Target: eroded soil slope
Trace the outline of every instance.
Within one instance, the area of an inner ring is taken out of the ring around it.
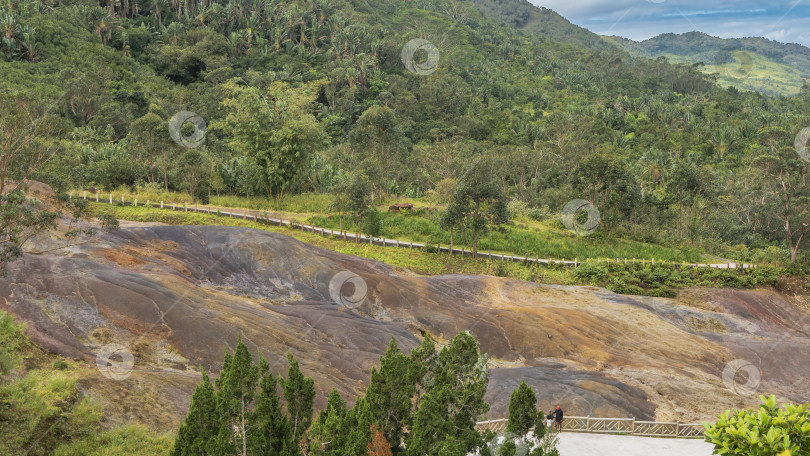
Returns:
[[[709,418],[726,408],[756,404],[756,397],[723,381],[723,370],[735,359],[752,363],[761,374],[756,391],[795,401],[807,401],[810,372],[810,313],[775,291],[692,290],[677,299],[645,298],[617,295],[603,289],[541,285],[491,277],[454,276],[424,277],[397,273],[384,264],[319,249],[279,234],[241,228],[153,226],[121,229],[86,244],[41,255],[27,255],[12,265],[7,276],[0,281],[0,306],[26,320],[33,340],[55,352],[95,364],[96,353],[104,344],[119,343],[133,353],[136,366],[126,380],[113,380],[97,374],[81,381],[83,392],[102,402],[111,422],[138,421],[157,428],[176,427],[187,409],[189,396],[199,378],[198,365],[217,374],[225,348],[233,349],[239,334],[256,354],[261,353],[279,374],[286,371],[285,352],[290,351],[300,360],[303,371],[315,379],[320,406],[333,385],[351,402],[364,386],[392,334],[405,352],[416,346],[427,332],[442,342],[464,329],[473,332],[489,356],[492,369],[488,398],[492,406],[491,417],[505,417],[509,394],[523,378],[536,388],[543,408],[560,402],[568,414],[690,421]],[[335,303],[335,279],[348,277],[344,270],[361,276],[365,289],[353,282],[344,283],[345,304]],[[735,378],[738,385],[754,384],[745,378]]]

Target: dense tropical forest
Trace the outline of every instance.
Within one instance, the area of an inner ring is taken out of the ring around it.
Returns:
[[[602,214],[599,236],[696,247],[716,255],[748,261],[770,257],[798,260],[806,250],[805,234],[809,229],[807,165],[795,148],[797,134],[810,124],[810,89],[788,99],[722,88],[691,65],[633,58],[619,50],[596,50],[550,40],[481,14],[474,3],[451,0],[387,1],[337,0],[293,1],[140,0],[94,1],[50,0],[19,2],[3,0],[0,12],[2,34],[0,143],[6,144],[2,162],[4,179],[35,178],[62,190],[82,188],[181,191],[204,203],[215,194],[281,199],[301,194],[327,194],[335,207],[358,189],[381,198],[418,197],[440,205],[449,203],[471,168],[508,201],[509,212],[542,221],[555,219],[566,202],[579,197],[593,202]],[[170,120],[179,111],[194,111],[208,127],[201,148],[180,147],[168,134]],[[403,47],[416,38],[430,44],[414,50],[411,63],[403,64]],[[425,50],[435,50],[436,68],[419,71],[433,57]]]

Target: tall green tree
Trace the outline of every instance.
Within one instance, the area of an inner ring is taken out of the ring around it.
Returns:
[[[310,156],[325,147],[327,139],[323,128],[313,114],[316,98],[323,81],[314,81],[298,86],[274,81],[265,92],[255,87],[244,87],[231,80],[223,86],[226,96],[221,105],[226,113],[224,121],[212,122],[213,127],[222,131],[232,149],[255,160],[263,170],[265,186],[268,196],[281,196],[293,184],[306,165],[310,163]]]
[[[312,378],[305,377],[300,370],[298,362],[294,359],[291,353],[287,353],[287,358],[289,365],[287,378],[281,378],[281,383],[283,390],[283,396],[286,401],[289,420],[290,434],[294,441],[295,445],[298,445],[300,439],[309,428],[312,421],[315,394],[314,381]]]
[[[213,450],[214,440],[218,434],[221,423],[217,403],[215,391],[206,372],[202,370],[202,381],[196,388],[191,398],[188,414],[179,429],[171,456],[191,456],[216,454]]]
[[[256,391],[259,378],[259,367],[254,365],[252,356],[239,336],[233,356],[229,359],[218,380],[217,403],[218,412],[221,421],[217,443],[218,450],[229,453],[235,453],[244,456],[248,456],[248,448],[249,434],[255,431],[251,419],[251,410]]]
[[[784,239],[790,251],[791,261],[795,262],[805,238],[810,232],[810,183],[808,177],[810,166],[807,162],[803,161],[790,144],[790,137],[783,128],[771,128],[760,132],[761,141],[763,145],[762,152],[753,163],[762,171],[761,187],[765,192],[766,199],[771,217],[777,220],[783,228]]]
[[[259,383],[259,393],[256,397],[250,419],[252,426],[252,431],[249,435],[248,444],[249,453],[271,456],[282,455],[285,445],[290,446],[290,431],[287,418],[283,413],[278,392],[278,381],[273,375],[266,360],[261,358],[259,368],[261,379]]]
[[[453,338],[449,345],[440,351],[425,378],[426,391],[420,399],[418,408],[414,415],[412,431],[406,442],[406,455],[413,456],[428,454],[432,456],[438,454],[441,443],[451,437],[456,440],[463,451],[470,452],[484,445],[482,437],[475,427],[477,420],[489,410],[489,404],[484,400],[489,378],[486,356],[479,353],[478,341],[466,331]]]
[[[378,189],[387,194],[391,189],[395,189],[400,173],[400,164],[403,160],[403,155],[408,146],[408,141],[404,133],[401,123],[392,109],[386,106],[379,106],[375,105],[367,109],[360,117],[350,135],[350,139],[354,147],[363,151],[362,155],[368,164],[364,166],[366,173],[371,177],[373,182],[378,185]]]
[[[380,369],[373,368],[369,385],[366,391],[366,400],[373,418],[385,435],[386,440],[392,445],[394,454],[400,454],[402,450],[400,446],[404,430],[410,427],[412,414],[412,399],[416,393],[416,385],[410,358],[401,352],[393,335],[386,352],[380,359]]]
[[[494,178],[491,167],[487,160],[479,159],[467,170],[459,181],[451,203],[446,212],[446,226],[453,227],[462,224],[473,233],[473,255],[477,255],[479,238],[493,228],[509,221],[509,214],[507,208],[507,196]]]
[[[537,417],[537,413],[536,409],[537,401],[536,396],[532,388],[527,385],[524,380],[511,394],[508,409],[508,418],[507,431],[511,432],[520,436],[525,436],[534,425]]]

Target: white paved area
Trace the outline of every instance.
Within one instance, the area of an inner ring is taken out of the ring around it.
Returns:
[[[591,434],[564,432],[560,436],[560,443],[558,447],[561,456],[703,456],[711,456],[713,451],[713,445],[699,439],[674,439]]]

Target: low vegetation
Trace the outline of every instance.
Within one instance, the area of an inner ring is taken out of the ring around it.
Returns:
[[[160,435],[134,425],[108,430],[101,429],[102,413],[100,407],[80,394],[77,382],[88,367],[44,353],[27,339],[21,324],[17,323],[7,313],[0,311],[0,365],[3,369],[0,373],[0,454],[52,455],[116,455],[147,454],[154,455],[167,454],[173,439],[171,434]]]
[[[741,454],[749,456],[802,456],[810,454],[810,404],[798,405],[786,404],[779,408],[775,396],[765,397],[760,395],[761,403],[757,410],[728,410],[720,416],[715,424],[704,423],[706,440],[715,445],[715,454]]]

